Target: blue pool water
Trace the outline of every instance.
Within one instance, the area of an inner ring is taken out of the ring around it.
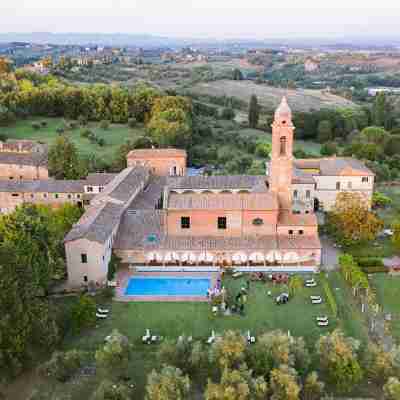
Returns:
[[[210,287],[210,278],[178,277],[159,277],[155,278],[151,277],[131,277],[125,290],[125,295],[130,296],[206,296],[207,291]]]

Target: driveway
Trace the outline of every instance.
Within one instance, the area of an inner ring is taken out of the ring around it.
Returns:
[[[334,242],[326,236],[321,236],[320,240],[322,247],[322,261],[321,270],[329,272],[338,269],[338,258],[340,250],[333,246]]]

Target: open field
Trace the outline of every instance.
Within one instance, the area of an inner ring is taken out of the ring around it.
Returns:
[[[193,86],[190,90],[192,93],[200,95],[223,96],[235,97],[248,103],[252,94],[256,94],[260,105],[267,110],[274,110],[279,104],[282,97],[286,95],[289,103],[293,111],[303,111],[318,110],[324,108],[358,107],[354,103],[346,99],[321,90],[301,89],[285,89],[273,87],[248,81],[219,80],[214,82],[200,83]]]
[[[120,124],[111,124],[109,129],[105,130],[100,128],[98,123],[89,123],[86,127],[66,131],[66,135],[74,142],[80,154],[85,156],[93,154],[107,162],[111,162],[119,146],[129,140],[131,140],[143,133],[143,128],[139,127],[132,129],[126,125]],[[56,129],[62,125],[63,118],[28,118],[30,119],[20,120],[14,125],[6,127],[0,127],[0,135],[4,135],[6,138],[17,139],[30,139],[46,143],[50,145],[54,143],[58,135]],[[92,143],[86,138],[80,137],[80,131],[87,128],[94,132],[100,138],[104,138],[106,144],[102,147],[97,144]],[[32,126],[32,122],[39,122],[46,121],[48,126],[35,130]]]

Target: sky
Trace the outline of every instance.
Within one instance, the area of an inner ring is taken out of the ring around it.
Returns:
[[[400,36],[400,0],[341,0],[329,1],[329,6],[322,6],[329,0],[144,0],[0,0],[0,32],[62,32],[101,33],[125,33],[150,34],[174,37],[197,38],[231,38],[235,37],[252,38],[313,37],[380,36]]]

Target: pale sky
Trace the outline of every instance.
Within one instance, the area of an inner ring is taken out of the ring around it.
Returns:
[[[279,0],[275,1],[267,0],[0,0],[0,32],[35,32],[140,33],[178,37],[247,37],[264,39],[271,37],[313,37],[380,36],[395,36],[400,39],[400,0]]]

